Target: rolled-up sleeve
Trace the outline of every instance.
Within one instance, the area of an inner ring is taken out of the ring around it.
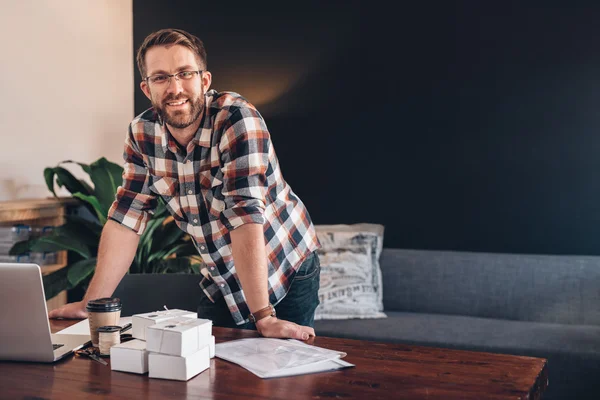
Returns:
[[[269,154],[271,146],[271,139],[265,123],[261,116],[254,108],[240,108],[232,114],[221,138],[219,149],[221,156],[221,167],[223,175],[223,192],[225,207],[221,215],[221,220],[228,230],[233,230],[242,225],[249,223],[265,224],[264,215],[268,185],[267,175],[269,168]]]
[[[132,130],[132,125],[130,125],[127,137],[125,143],[123,155],[124,159],[123,184],[117,188],[116,198],[111,207],[108,213],[109,218],[131,229],[139,235],[143,234],[150,216],[157,204],[156,196],[149,190],[150,180],[150,176],[144,162],[139,146],[136,142]]]

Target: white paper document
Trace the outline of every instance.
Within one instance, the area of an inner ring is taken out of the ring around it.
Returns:
[[[355,366],[342,360],[346,353],[340,352],[306,344],[296,340],[291,340],[259,338],[237,340],[216,344],[215,356],[237,364],[262,378],[271,378],[306,374],[334,370]]]

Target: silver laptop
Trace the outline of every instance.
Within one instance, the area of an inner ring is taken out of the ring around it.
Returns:
[[[51,334],[47,311],[40,267],[35,264],[13,263],[0,263],[0,360],[48,362],[54,362],[66,356],[85,345],[90,339],[90,335],[75,335]]]

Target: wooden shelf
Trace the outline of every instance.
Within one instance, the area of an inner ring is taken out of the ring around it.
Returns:
[[[59,226],[64,223],[65,209],[67,205],[79,203],[77,199],[69,198],[48,198],[44,199],[28,199],[6,202],[0,202],[0,226],[9,226],[19,224],[24,224],[34,226]],[[57,263],[49,265],[39,265],[44,276],[64,268],[67,264],[67,251],[61,251],[57,253]],[[67,295],[66,291],[62,291],[56,296],[51,299],[47,300],[47,305],[48,311],[59,307],[67,303]]]
[[[0,202],[0,225],[6,225],[41,220],[49,220],[53,221],[59,225],[64,222],[65,206],[69,204],[76,204],[78,200],[70,198],[48,198],[46,199],[38,199],[24,200],[5,202]]]

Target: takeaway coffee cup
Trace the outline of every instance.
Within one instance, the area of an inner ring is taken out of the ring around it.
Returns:
[[[88,313],[88,317],[91,337],[93,346],[98,347],[99,345],[99,339],[98,328],[104,326],[114,326],[119,324],[120,317],[122,306],[119,298],[99,298],[101,299],[90,300],[87,304],[86,309]]]

